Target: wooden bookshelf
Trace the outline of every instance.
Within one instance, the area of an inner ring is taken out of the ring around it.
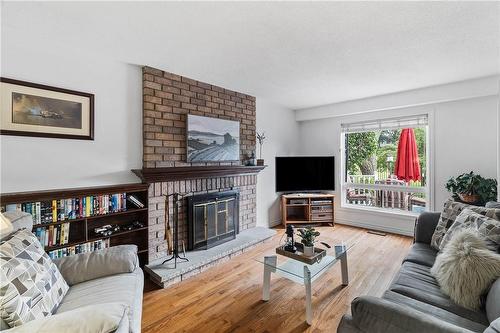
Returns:
[[[104,240],[109,241],[109,246],[115,246],[125,244],[134,244],[138,246],[138,253],[141,267],[148,263],[148,184],[128,184],[108,186],[79,188],[50,190],[46,191],[22,192],[0,194],[0,206],[5,206],[11,204],[19,204],[37,202],[45,202],[55,200],[78,198],[92,196],[110,195],[120,193],[126,193],[127,197],[132,194],[146,206],[142,208],[135,208],[131,202],[127,201],[125,210],[69,219],[60,220],[48,223],[34,224],[33,229],[34,233],[37,228],[47,228],[64,224],[69,222],[69,238],[67,244],[60,245],[46,246],[45,249],[47,253],[52,251],[100,240]],[[122,226],[130,224],[136,221],[140,223],[144,226],[136,229],[119,231],[107,236],[101,236],[93,232],[95,228],[110,224]]]
[[[297,193],[295,194],[285,194],[281,196],[281,207],[282,223],[285,227],[288,224],[327,224],[334,226],[334,201],[335,195],[331,194],[311,193]]]

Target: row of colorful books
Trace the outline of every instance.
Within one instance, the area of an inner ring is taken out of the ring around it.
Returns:
[[[46,247],[63,245],[68,244],[69,240],[70,229],[70,225],[68,222],[63,224],[46,227],[40,227],[34,228],[33,232],[36,236],[42,245]]]
[[[51,259],[55,259],[59,258],[73,255],[81,253],[91,252],[109,247],[109,239],[104,239],[102,240],[98,240],[64,248],[48,252],[48,254]]]
[[[83,197],[68,199],[63,199],[57,200],[6,205],[5,208],[6,211],[15,210],[20,210],[29,213],[33,216],[33,221],[34,225],[49,223],[60,221],[75,219],[98,215],[103,215],[123,211],[127,209],[127,193],[116,193],[118,194],[100,195]]]

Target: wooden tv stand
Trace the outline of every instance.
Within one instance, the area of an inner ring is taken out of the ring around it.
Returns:
[[[335,195],[331,194],[313,193],[296,193],[294,194],[285,194],[281,196],[281,202],[282,224],[286,227],[287,224],[309,224],[327,223],[333,226],[334,224],[334,201]]]

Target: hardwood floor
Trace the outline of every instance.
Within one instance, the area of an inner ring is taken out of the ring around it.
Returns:
[[[313,283],[313,326],[308,326],[305,322],[305,292],[303,286],[273,274],[271,282],[271,299],[267,302],[261,301],[263,266],[253,259],[265,251],[271,250],[277,246],[284,231],[278,228],[278,234],[269,241],[237,257],[167,289],[153,289],[150,284],[144,294],[142,329],[144,333],[159,332],[198,332],[202,333],[227,332],[335,332],[342,315],[350,310],[350,301],[360,295],[371,295],[380,296],[387,287],[397,271],[412,242],[410,237],[394,235],[380,236],[367,233],[365,229],[337,225],[333,227],[324,227],[318,228],[323,235],[356,243],[348,255],[348,262],[350,282],[346,287],[341,287],[340,262]]]

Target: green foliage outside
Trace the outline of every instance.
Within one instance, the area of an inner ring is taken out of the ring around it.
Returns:
[[[397,151],[401,129],[395,130],[388,130],[347,134],[347,151],[348,155],[347,162],[347,170],[350,175],[373,175],[377,172],[388,176],[393,173],[397,155]],[[425,128],[414,128],[422,176],[425,176],[426,158],[425,144],[426,142],[426,132]],[[392,155],[392,162],[389,160]],[[424,179],[422,183],[426,183]]]
[[[363,132],[359,133],[352,133],[348,134],[347,142],[348,146],[348,158],[347,169],[350,174],[370,174],[369,172],[374,170],[371,167],[371,171],[368,166],[375,155],[377,148],[378,134],[375,132]]]
[[[378,148],[376,153],[377,159],[377,170],[381,172],[387,171],[390,166],[393,170],[393,167],[396,159],[397,151],[397,146],[394,144],[388,144],[384,146],[379,148]],[[387,160],[389,156],[393,156],[393,163],[387,162]]]

